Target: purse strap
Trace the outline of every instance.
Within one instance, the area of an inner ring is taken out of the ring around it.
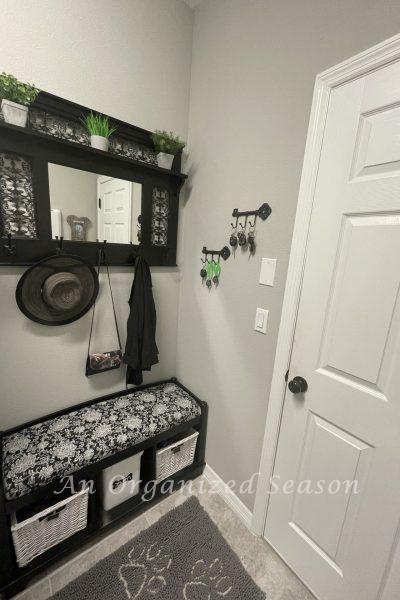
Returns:
[[[122,347],[116,314],[114,301],[111,283],[108,264],[106,260],[106,257],[104,248],[99,248],[98,259],[98,265],[97,269],[98,279],[100,275],[102,261],[106,268],[112,304],[114,318],[115,324],[118,340],[119,346],[119,350],[122,351]],[[88,345],[87,356],[91,355],[90,354],[90,345],[92,336],[94,321],[96,303],[96,299],[93,305],[93,307],[89,339]]]

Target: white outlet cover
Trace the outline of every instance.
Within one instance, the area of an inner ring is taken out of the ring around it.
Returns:
[[[255,320],[255,324],[254,328],[256,332],[257,331],[261,333],[266,334],[267,328],[268,316],[269,312],[267,309],[257,308]]]
[[[261,267],[260,274],[259,283],[263,285],[273,286],[274,282],[277,259],[269,258],[262,258],[261,263]]]

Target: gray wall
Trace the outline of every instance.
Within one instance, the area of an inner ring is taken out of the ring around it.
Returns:
[[[188,115],[193,12],[180,0],[19,0],[2,0],[0,26],[0,71],[11,72],[23,80],[30,81],[45,90],[148,129],[163,128],[172,129],[186,139]],[[0,429],[9,427],[60,408],[123,388],[123,369],[86,378],[84,374],[90,314],[72,325],[54,328],[37,325],[24,317],[15,304],[15,287],[23,269],[4,268],[0,274],[1,353],[0,368]],[[172,269],[153,269],[153,282],[158,311],[157,339],[160,351],[160,364],[144,377],[146,382],[175,375],[177,317],[179,282],[178,273]],[[102,285],[97,321],[101,324],[93,348],[101,351],[114,348],[116,343],[108,294]],[[133,274],[131,270],[112,270],[112,279],[118,316],[123,332],[128,314],[128,300]]]
[[[154,268],[153,277],[158,313],[158,338],[161,362],[145,379],[151,380],[175,374],[210,404],[208,461],[221,477],[241,481],[258,469],[281,306],[314,79],[318,72],[400,31],[399,1],[345,0],[207,0],[196,10],[190,107],[190,178],[184,210],[184,243],[181,253],[182,280],[179,311],[178,350],[176,341],[180,272]],[[181,0],[17,0],[2,0],[0,27],[0,68],[51,92],[144,127],[172,129],[185,138],[187,133],[193,14]],[[83,374],[90,315],[65,328],[45,328],[27,320],[18,312],[13,295],[22,269],[5,268],[1,271],[0,306],[2,327],[0,373],[0,427],[8,427],[64,406],[121,388],[121,374],[117,371],[86,379]],[[209,293],[199,284],[200,252],[203,244],[220,248],[228,239],[232,208],[252,208],[266,201],[273,207],[272,218],[257,227],[257,252],[254,258],[239,253],[223,265],[220,288]],[[132,272],[114,269],[112,275],[119,321],[125,323]],[[116,345],[107,297],[104,292],[97,316],[104,322],[96,348],[107,349]],[[257,285],[261,256],[279,258],[275,288]],[[270,309],[268,336],[252,331],[256,306]],[[246,496],[243,500],[252,509],[254,498]]]
[[[398,32],[400,28],[399,1],[375,0],[225,0],[205,0],[196,11],[194,35],[189,132],[190,193],[184,211],[183,275],[180,302],[177,371],[180,379],[210,404],[210,415],[207,459],[211,467],[226,481],[234,479],[240,483],[258,470],[285,280],[314,81],[317,73]],[[269,220],[257,225],[257,250],[255,258],[240,252],[223,264],[220,288],[209,293],[200,283],[200,252],[203,245],[218,249],[228,241],[232,208],[253,209],[265,201],[271,204],[273,212]],[[258,285],[260,261],[262,256],[278,258],[275,287],[269,288]],[[270,310],[267,336],[253,332],[255,312],[258,306]],[[252,510],[254,498],[246,495],[242,500]]]

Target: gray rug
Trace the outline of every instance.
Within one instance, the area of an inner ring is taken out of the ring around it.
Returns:
[[[193,497],[177,508],[170,512],[127,544],[97,564],[58,593],[52,598],[62,600],[152,600],[260,600],[265,599],[265,595],[246,572],[239,559],[225,541],[218,529],[198,502],[197,498]]]

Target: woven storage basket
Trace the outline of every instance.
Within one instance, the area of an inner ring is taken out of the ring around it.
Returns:
[[[15,514],[12,515],[11,531],[18,565],[23,567],[36,557],[87,526],[88,502],[89,489],[86,488],[33,516],[28,519],[18,523]]]
[[[157,482],[160,482],[179,471],[185,467],[193,463],[199,432],[193,430],[193,433],[186,437],[166,447],[161,449],[156,452],[156,478]]]

